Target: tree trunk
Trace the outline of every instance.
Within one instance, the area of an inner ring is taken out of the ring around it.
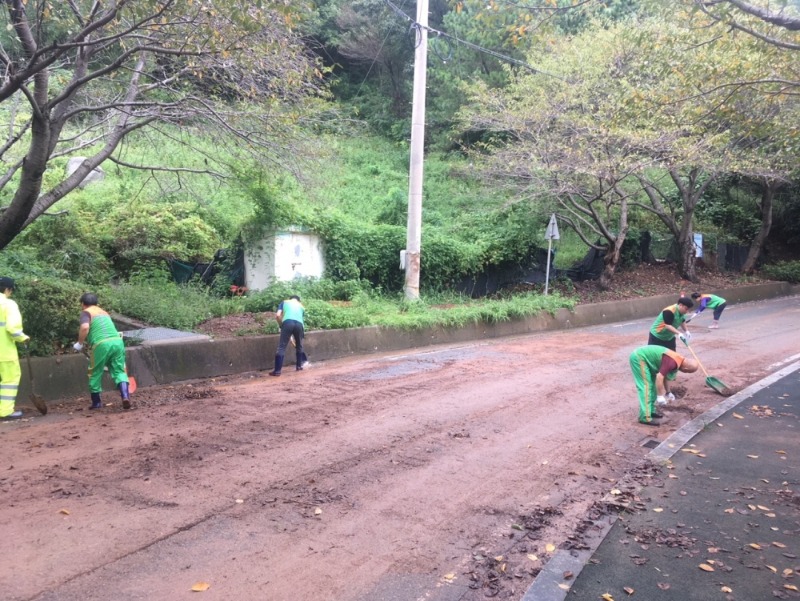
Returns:
[[[610,241],[604,258],[604,267],[599,279],[599,285],[602,290],[607,290],[611,289],[612,280],[620,261],[622,246],[625,239],[625,232],[622,235],[618,236],[612,241]]]
[[[696,272],[696,251],[692,232],[690,231],[690,238],[678,241],[679,249],[678,270],[681,277],[692,282],[697,282],[698,278]]]
[[[780,185],[773,180],[765,180],[760,206],[761,220],[761,226],[758,233],[750,246],[747,258],[743,266],[742,271],[746,274],[752,274],[755,268],[759,258],[765,241],[771,229],[773,201],[775,192]]]

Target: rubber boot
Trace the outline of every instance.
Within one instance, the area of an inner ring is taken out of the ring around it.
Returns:
[[[308,363],[308,359],[306,354],[304,351],[298,355],[296,361],[296,371],[300,371],[304,369],[304,368]]]
[[[102,408],[101,398],[100,393],[94,393],[94,391],[91,395],[91,399],[92,403],[89,409],[93,410]]]
[[[131,408],[130,398],[129,393],[129,386],[128,382],[120,382],[118,386],[122,400],[122,406],[125,411]]]
[[[284,357],[276,354],[275,359],[275,366],[273,371],[269,372],[269,376],[280,376]]]

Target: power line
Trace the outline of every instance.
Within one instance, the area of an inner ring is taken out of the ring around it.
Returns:
[[[478,52],[485,53],[498,59],[521,67],[535,74],[542,74],[563,81],[567,81],[559,76],[531,66],[524,62],[514,58],[459,38],[455,36],[434,28],[427,26],[425,28],[428,32],[463,45]],[[390,0],[384,0],[395,14],[412,23],[412,28],[422,27],[399,8]]]

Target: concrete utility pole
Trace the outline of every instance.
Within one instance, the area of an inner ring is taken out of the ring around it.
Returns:
[[[405,255],[405,298],[412,300],[419,299],[421,228],[425,123],[427,53],[428,0],[419,0],[417,4],[418,8],[416,23],[416,41],[412,114],[407,234],[407,241]]]

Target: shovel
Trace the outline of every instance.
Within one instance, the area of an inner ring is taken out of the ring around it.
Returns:
[[[29,349],[26,349],[27,364],[30,381],[31,390],[29,400],[42,415],[46,415],[48,410],[46,403],[43,397],[34,393],[34,380],[30,357],[30,353]]]
[[[686,345],[697,362],[706,377],[705,384],[717,392],[724,396],[729,396],[731,393],[730,389],[725,384],[715,377],[710,376],[689,344],[687,342]]]

